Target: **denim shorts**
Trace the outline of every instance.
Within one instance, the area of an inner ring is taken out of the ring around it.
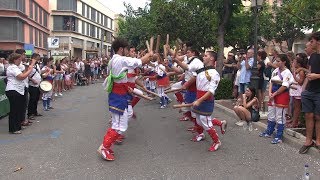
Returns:
[[[313,113],[317,115],[320,115],[320,92],[311,92],[306,90],[301,93],[302,111],[302,112],[307,113]]]
[[[244,94],[246,89],[249,87],[249,83],[240,83],[239,88],[239,93]]]
[[[63,80],[63,74],[56,74],[54,78],[54,80]]]

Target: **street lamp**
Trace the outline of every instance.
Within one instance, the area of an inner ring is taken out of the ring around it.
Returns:
[[[258,14],[259,12],[262,8],[263,0],[251,0],[251,5],[252,9],[254,12],[255,21],[254,26],[254,62],[251,79],[251,86],[253,86],[257,91],[258,85],[258,80],[259,80],[257,68],[257,61],[258,43]]]

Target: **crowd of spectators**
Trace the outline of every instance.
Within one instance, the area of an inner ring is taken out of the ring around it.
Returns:
[[[52,105],[52,100],[63,96],[64,92],[72,90],[76,86],[89,85],[101,78],[105,78],[107,75],[107,70],[108,58],[99,58],[85,59],[65,57],[61,59],[55,59],[45,57],[41,58],[39,54],[35,53],[29,58],[25,56],[25,49],[18,49],[6,58],[0,58],[0,74],[7,77],[5,78],[6,86],[5,91],[10,103],[9,122],[9,132],[13,134],[21,134],[23,129],[33,124],[31,123],[38,117],[43,115],[39,113],[38,103],[42,100],[43,107],[43,111],[48,111],[54,109]],[[51,83],[53,88],[49,91],[43,91],[40,86],[41,81],[46,81]]]
[[[293,79],[292,86],[295,87],[289,89],[290,100],[289,107],[285,112],[288,112],[285,116],[286,122],[285,126],[288,128],[297,129],[306,129],[306,142],[299,152],[302,153],[306,153],[309,148],[313,146],[320,150],[320,93],[320,76],[320,32],[315,32],[309,39],[304,52],[295,54],[290,51],[282,53],[276,48],[272,50],[269,57],[265,50],[259,48],[257,55],[258,84],[257,89],[248,88],[249,85],[254,86],[250,83],[253,67],[253,49],[249,48],[246,54],[244,50],[239,51],[236,56],[231,52],[228,53],[228,57],[224,62],[223,77],[231,79],[234,83],[234,90],[233,95],[237,102],[234,110],[241,120],[253,119],[252,114],[252,109],[262,110],[267,93],[270,99],[270,92],[266,90],[271,78],[272,73],[278,66],[280,61],[277,59],[287,59],[289,63],[288,68],[292,75]],[[240,127],[245,125],[244,121],[239,121],[236,124]],[[257,91],[257,99],[255,100],[251,95]],[[314,136],[314,130],[316,131],[315,136],[316,142],[312,140]],[[247,105],[245,108],[243,104]]]

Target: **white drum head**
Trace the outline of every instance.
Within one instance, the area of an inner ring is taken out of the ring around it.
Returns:
[[[52,90],[52,84],[48,81],[42,81],[40,84],[40,89],[44,91],[44,92],[48,92],[48,91]]]

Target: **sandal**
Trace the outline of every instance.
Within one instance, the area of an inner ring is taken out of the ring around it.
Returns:
[[[288,120],[292,119],[292,116],[288,114],[285,114],[286,120]]]

